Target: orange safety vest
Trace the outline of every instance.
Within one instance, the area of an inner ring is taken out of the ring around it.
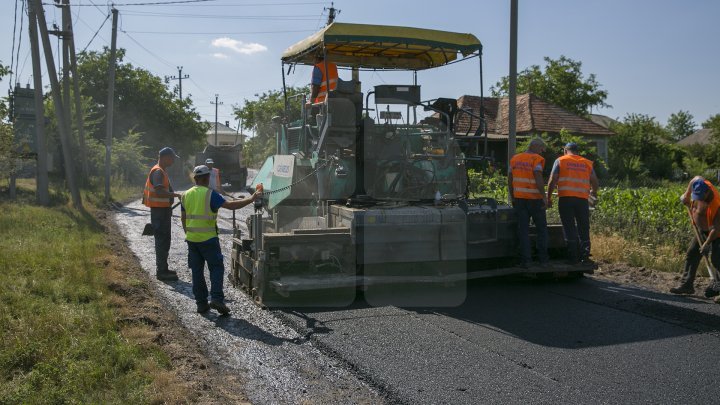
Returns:
[[[720,208],[720,195],[715,187],[707,180],[703,181],[706,183],[713,194],[713,199],[709,204],[706,211],[707,226],[711,227],[714,221],[715,216]]]
[[[527,199],[541,199],[544,197],[537,188],[534,173],[535,168],[539,163],[544,169],[545,159],[537,153],[523,152],[513,156],[510,162],[513,180],[512,185],[514,198]]]
[[[165,171],[157,163],[150,171],[147,177],[145,187],[143,194],[143,204],[151,208],[166,207],[172,207],[173,197],[159,197],[152,184],[151,179],[154,171],[159,170],[163,173],[163,185],[166,191],[170,191],[170,184],[169,179]]]
[[[319,68],[322,74],[322,81],[319,90],[318,94],[312,103],[320,103],[324,101],[326,97],[328,92],[327,87],[328,82],[329,84],[330,90],[334,90],[337,86],[338,78],[338,72],[337,65],[331,62],[327,62],[327,66],[329,71],[327,76],[325,69],[325,62],[321,61],[314,66]]]
[[[558,191],[559,197],[576,197],[585,199],[589,199],[590,187],[590,179],[593,169],[593,162],[578,155],[566,155],[558,158],[559,168]]]

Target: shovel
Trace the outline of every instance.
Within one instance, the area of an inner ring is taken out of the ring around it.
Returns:
[[[152,236],[154,235],[154,231],[151,223],[146,223],[142,233],[143,236]],[[171,207],[171,211],[177,207],[181,203],[179,202],[177,203]]]
[[[707,268],[708,273],[713,283],[718,281],[718,275],[717,271],[708,259],[707,255],[702,255]],[[695,222],[691,211],[689,207],[686,207],[691,220],[693,230],[697,241],[701,247],[703,243],[700,234],[700,232]]]

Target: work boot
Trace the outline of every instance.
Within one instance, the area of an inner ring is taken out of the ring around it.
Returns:
[[[720,295],[720,283],[718,282],[714,282],[705,289],[704,294],[706,298],[710,298],[715,297]]]
[[[669,292],[673,294],[694,294],[695,291],[693,285],[689,284],[682,284],[682,285],[670,289]]]
[[[224,303],[215,301],[211,301],[209,305],[210,308],[215,309],[219,313],[222,315],[226,315],[230,313],[230,310]]]
[[[157,271],[156,276],[157,279],[163,281],[177,281],[178,279],[177,273],[173,271],[167,270],[163,271]]]
[[[201,303],[197,303],[197,313],[204,313],[210,310],[210,305],[206,302],[199,302]]]

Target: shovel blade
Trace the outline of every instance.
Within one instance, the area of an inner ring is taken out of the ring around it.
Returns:
[[[151,223],[147,223],[144,228],[142,234],[144,236],[152,236],[154,235],[154,231]]]

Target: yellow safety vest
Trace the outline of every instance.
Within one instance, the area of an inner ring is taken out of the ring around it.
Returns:
[[[195,186],[184,193],[181,199],[186,215],[186,240],[192,242],[203,242],[218,236],[216,221],[217,213],[212,212],[210,203],[211,199],[212,191],[206,187],[202,186]]]

